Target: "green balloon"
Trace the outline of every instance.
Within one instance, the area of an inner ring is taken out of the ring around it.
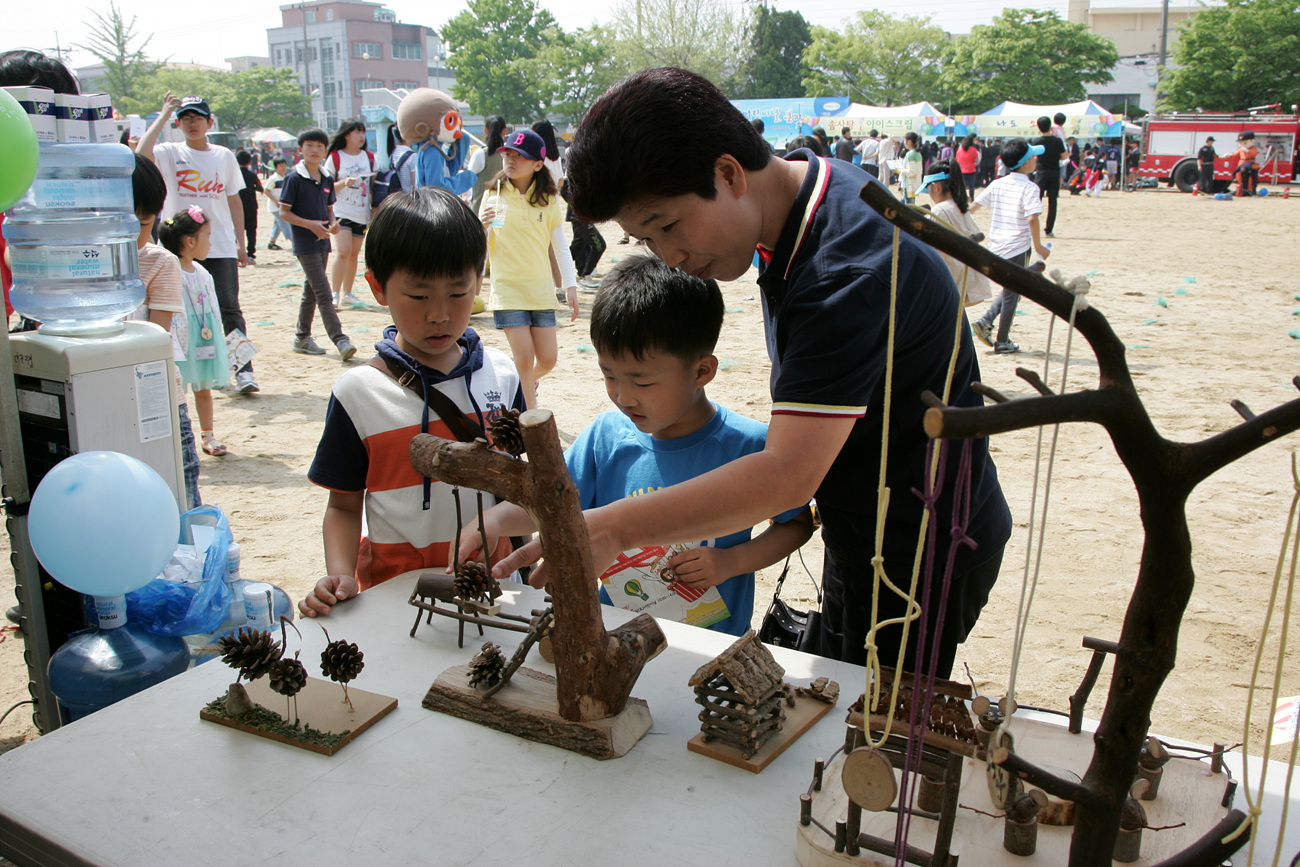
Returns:
[[[20,104],[5,89],[0,89],[0,210],[6,210],[18,201],[27,192],[36,176],[39,152],[36,134],[30,119]]]

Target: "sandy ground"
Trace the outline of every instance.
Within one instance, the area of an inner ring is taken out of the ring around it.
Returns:
[[[1224,202],[1160,191],[1063,199],[1051,263],[1069,276],[1093,272],[1092,302],[1107,315],[1125,344],[1139,388],[1158,429],[1174,441],[1200,440],[1239,422],[1228,402],[1236,397],[1259,412],[1298,396],[1290,380],[1300,369],[1300,247],[1294,242],[1298,203],[1279,199]],[[324,570],[319,526],[327,495],[306,480],[332,383],[342,371],[336,354],[314,359],[290,352],[301,274],[290,253],[261,250],[258,265],[240,273],[250,335],[262,351],[255,361],[262,392],[252,396],[217,394],[216,427],[231,451],[225,458],[202,457],[202,495],[225,509],[243,552],[243,577],[277,583],[298,599]],[[1241,459],[1197,488],[1188,504],[1198,579],[1181,630],[1177,668],[1167,680],[1153,715],[1153,730],[1202,742],[1241,741],[1248,689],[1290,501],[1290,453],[1300,441],[1294,437]],[[1091,656],[1079,644],[1084,635],[1117,640],[1137,569],[1143,536],[1133,486],[1104,432],[1095,426],[1073,425],[1060,430],[1039,579],[1015,687],[1020,703],[1066,709]],[[1035,431],[998,435],[991,444],[1015,519],[1015,529],[993,597],[957,661],[968,665],[981,692],[1001,697],[1008,685],[1034,475]],[[739,412],[767,421],[770,405],[760,306],[753,273],[723,287],[728,314],[717,353],[722,364],[709,396]],[[541,383],[540,402],[555,412],[560,429],[574,435],[608,405],[587,330],[586,309],[594,295],[585,291],[583,320],[559,329],[559,366]],[[1013,372],[1018,364],[1042,370],[1049,316],[1024,301],[1013,336],[1024,349],[1018,356],[995,356],[980,347],[984,381],[1011,395],[1031,391]],[[27,696],[21,638],[0,632],[0,712]],[[344,325],[366,357],[388,320],[382,307],[344,311]],[[0,752],[37,735],[22,707],[0,725]],[[1077,340],[1069,387],[1095,385],[1096,367],[1085,342]],[[797,557],[785,595],[806,608],[814,591]],[[1292,649],[1283,667],[1282,696],[1300,694],[1300,650]],[[1252,752],[1260,752],[1271,709],[1264,694],[1255,703]],[[1260,673],[1262,685],[1272,681],[1280,615],[1275,615]],[[601,269],[632,252],[612,225],[604,230],[610,245]],[[761,620],[778,568],[761,574],[755,625]],[[1089,702],[1088,715],[1099,716],[1109,685],[1109,664]],[[507,348],[486,314],[472,322],[488,344]],[[820,575],[821,549],[815,538],[801,557],[814,579]],[[12,598],[12,573],[0,571],[0,600]],[[1059,371],[1064,330],[1057,328],[1052,369]]]

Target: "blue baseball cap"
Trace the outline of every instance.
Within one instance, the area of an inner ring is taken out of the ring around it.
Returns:
[[[499,149],[515,152],[529,160],[544,160],[546,156],[546,148],[542,138],[536,131],[525,129],[507,135],[505,141]]]

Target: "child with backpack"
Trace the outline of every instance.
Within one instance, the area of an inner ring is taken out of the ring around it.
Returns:
[[[362,120],[350,118],[344,121],[330,142],[323,168],[334,180],[335,203],[334,210],[340,229],[333,239],[334,261],[330,277],[339,308],[357,305],[363,303],[352,291],[362,244],[371,213],[371,181],[375,174],[375,155],[366,148],[366,126]]]

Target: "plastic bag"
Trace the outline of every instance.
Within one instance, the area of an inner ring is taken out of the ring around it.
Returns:
[[[178,636],[212,633],[227,619],[231,602],[231,593],[225,580],[227,551],[233,539],[226,516],[219,507],[206,505],[184,513],[181,520],[180,544],[192,546],[194,541],[193,529],[196,525],[213,527],[215,531],[207,551],[200,580],[188,583],[157,579],[127,595],[128,617],[146,631],[158,636]]]

